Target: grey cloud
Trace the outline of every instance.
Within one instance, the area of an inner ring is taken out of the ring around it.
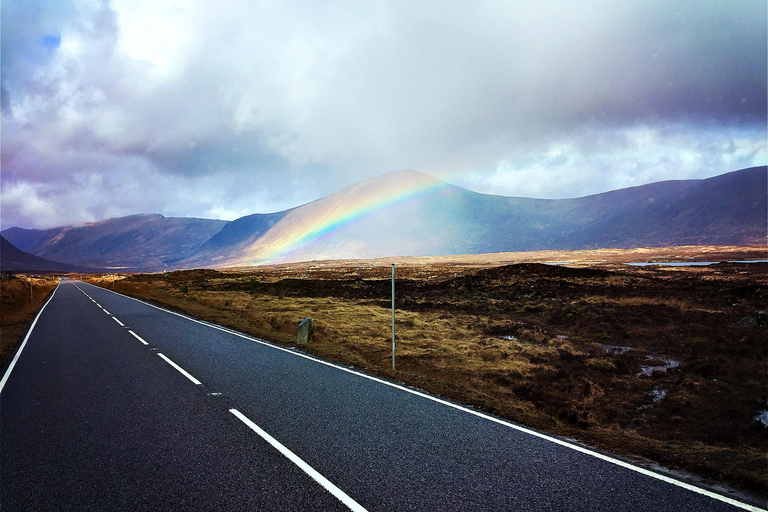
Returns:
[[[580,170],[567,182],[572,191],[596,190],[616,183],[680,172],[672,165],[644,160],[631,152],[634,142],[617,135],[643,125],[662,132],[667,124],[693,135],[683,139],[693,154],[717,154],[696,145],[696,134],[722,127],[764,138],[766,119],[766,7],[763,2],[675,1],[550,1],[538,2],[408,2],[334,2],[226,3],[211,9],[206,2],[181,4],[192,9],[182,28],[190,33],[166,71],[157,63],[132,59],[121,46],[125,20],[108,3],[2,2],[3,185],[26,183],[65,194],[71,175],[119,176],[133,201],[113,201],[124,214],[150,210],[192,215],[211,210],[215,196],[238,206],[234,210],[268,211],[269,207],[290,207],[387,170],[407,167],[449,176],[464,173],[492,177],[472,182],[503,194],[510,191],[494,181],[501,169],[527,176],[544,161],[565,174],[569,163]],[[42,37],[62,35],[62,46],[48,56]],[[141,179],[175,183],[150,196]],[[574,153],[556,161],[547,156],[553,147],[566,145]],[[185,207],[173,195],[210,196],[210,201],[190,200]],[[3,204],[3,225],[15,215]],[[76,55],[67,57],[73,40],[80,41]],[[686,150],[657,143],[660,150]],[[107,212],[93,207],[85,217]],[[588,172],[590,159],[601,163]]]

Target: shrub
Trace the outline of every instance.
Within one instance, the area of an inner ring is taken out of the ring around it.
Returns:
[[[612,372],[616,370],[616,366],[613,361],[605,358],[591,358],[586,361],[586,366],[593,369],[600,371],[608,372]]]

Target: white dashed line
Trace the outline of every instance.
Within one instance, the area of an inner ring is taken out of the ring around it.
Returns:
[[[203,384],[194,377],[168,358],[168,357],[161,353],[157,354],[162,358],[169,364],[177,370],[191,381],[196,385],[200,385]]]
[[[111,313],[105,309],[103,308],[101,309],[107,314],[111,316]]]
[[[128,331],[128,332],[145,345],[149,345],[148,342],[147,342],[141,338],[141,337],[131,330]]]
[[[125,327],[125,326],[120,320],[113,316],[112,317],[120,326]]]
[[[367,512],[367,510],[304,461],[290,450],[245,416],[236,409],[230,409],[230,412],[234,415],[287,458],[299,467],[309,476],[322,486],[351,510],[358,512]]]

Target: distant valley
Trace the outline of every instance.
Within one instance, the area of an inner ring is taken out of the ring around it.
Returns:
[[[123,270],[152,270],[182,268],[247,266],[281,262],[397,256],[432,256],[537,250],[652,247],[682,245],[765,245],[768,228],[768,173],[765,166],[741,170],[703,180],[667,181],[573,199],[549,200],[487,195],[473,192],[412,170],[394,171],[346,188],[324,198],[283,212],[250,215],[230,222],[195,218],[169,218],[156,214],[110,219],[78,227],[63,227],[44,230],[12,227],[1,233],[15,247],[34,256],[62,264]]]

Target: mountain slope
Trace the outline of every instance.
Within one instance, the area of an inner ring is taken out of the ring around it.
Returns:
[[[4,271],[19,272],[86,272],[93,269],[88,269],[72,265],[63,264],[47,260],[33,255],[19,249],[12,244],[4,237],[0,235],[0,270]]]
[[[469,191],[415,171],[395,171],[352,186],[329,196],[286,212],[267,232],[257,231],[251,236],[241,233],[237,244],[220,244],[205,254],[212,266],[241,266],[261,263],[342,258],[368,258],[398,255],[439,255],[551,249],[582,249],[604,247],[632,247],[695,244],[733,244],[764,243],[767,231],[766,210],[766,167],[755,167],[703,180],[667,181],[574,199],[546,200],[485,195]],[[193,262],[199,266],[204,260],[198,259]]]
[[[68,227],[45,230],[24,230],[12,228],[2,232],[11,243],[26,247],[37,256],[64,263],[111,268],[136,269],[160,269],[189,256],[223,227],[227,221],[192,218],[167,218],[157,214],[145,215],[141,214],[91,223],[78,227]]]
[[[214,235],[189,257],[183,261],[183,265],[190,267],[208,266],[224,258],[227,253],[239,251],[253,243],[292,210],[267,214],[254,214],[240,218],[225,224],[219,232]]]

